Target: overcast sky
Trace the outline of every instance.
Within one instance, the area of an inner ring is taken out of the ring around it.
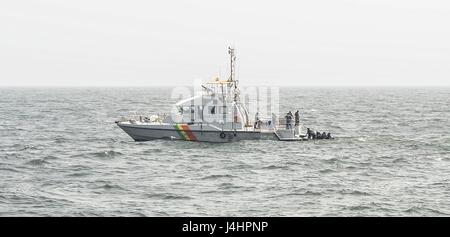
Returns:
[[[228,72],[227,45],[235,45],[238,58],[238,77],[244,85],[344,86],[450,86],[450,2],[446,0],[372,0],[244,1],[238,0],[214,1],[210,0],[194,1],[117,1],[107,0],[48,1],[14,0],[0,2],[0,86],[132,86],[191,85],[196,78],[208,79],[218,75],[226,77]]]

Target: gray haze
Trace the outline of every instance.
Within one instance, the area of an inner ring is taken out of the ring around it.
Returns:
[[[191,85],[195,78],[207,79],[217,75],[226,76],[228,70],[226,48],[230,44],[237,48],[238,58],[238,76],[244,84],[315,86],[380,86],[419,86],[423,85],[436,86],[450,85],[450,5],[449,1],[383,0],[355,1],[331,0],[303,1],[117,1],[84,0],[72,1],[39,1],[20,0],[0,2],[0,86],[136,86]]]

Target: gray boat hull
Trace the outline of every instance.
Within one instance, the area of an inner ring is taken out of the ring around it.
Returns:
[[[179,128],[176,126],[162,126],[158,127],[154,126],[153,127],[140,125],[117,123],[118,126],[136,141],[148,141],[158,139],[184,140],[191,141],[206,142],[223,143],[244,140],[278,140],[278,139],[274,132],[266,131],[268,132],[254,131],[226,131],[206,129],[200,129],[195,126],[190,127],[186,126]]]

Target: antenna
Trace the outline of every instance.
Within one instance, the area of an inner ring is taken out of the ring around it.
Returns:
[[[230,55],[230,76],[228,80],[228,82],[232,82],[228,84],[228,86],[231,90],[234,84],[233,97],[233,101],[237,103],[240,99],[239,100],[239,95],[240,93],[237,84],[238,84],[238,80],[236,80],[235,75],[235,66],[236,58],[235,51],[234,47],[228,47],[228,52]]]
[[[235,64],[236,58],[235,53],[235,49],[231,47],[228,47],[228,52],[230,55],[230,76],[229,80],[230,82],[234,82],[235,90],[237,87],[237,80],[235,78]]]

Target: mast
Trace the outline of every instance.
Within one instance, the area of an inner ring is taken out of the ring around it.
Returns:
[[[228,52],[230,56],[230,76],[228,80],[230,82],[232,82],[229,85],[230,90],[233,86],[234,85],[233,97],[233,101],[237,103],[239,100],[239,90],[237,86],[238,80],[236,80],[235,75],[235,64],[236,60],[235,49],[231,47],[228,47]]]
[[[234,127],[234,123],[238,121],[238,114],[242,114],[238,111],[240,111],[242,106],[240,102],[239,93],[240,95],[239,89],[237,85],[238,81],[235,77],[235,66],[236,60],[235,49],[232,47],[228,47],[228,52],[230,56],[230,76],[228,80],[230,82],[229,87],[230,91],[231,89],[233,90],[232,94],[234,103],[232,115],[233,115],[232,125],[232,129],[236,132],[236,128]],[[246,114],[245,117],[245,123],[247,126],[248,122],[248,118]],[[233,87],[234,84],[234,89]]]
[[[235,49],[230,47],[229,46],[229,51],[228,51],[230,55],[230,76],[229,81],[232,82],[233,82],[235,88],[237,88],[237,80],[235,78],[235,60],[236,62]]]

